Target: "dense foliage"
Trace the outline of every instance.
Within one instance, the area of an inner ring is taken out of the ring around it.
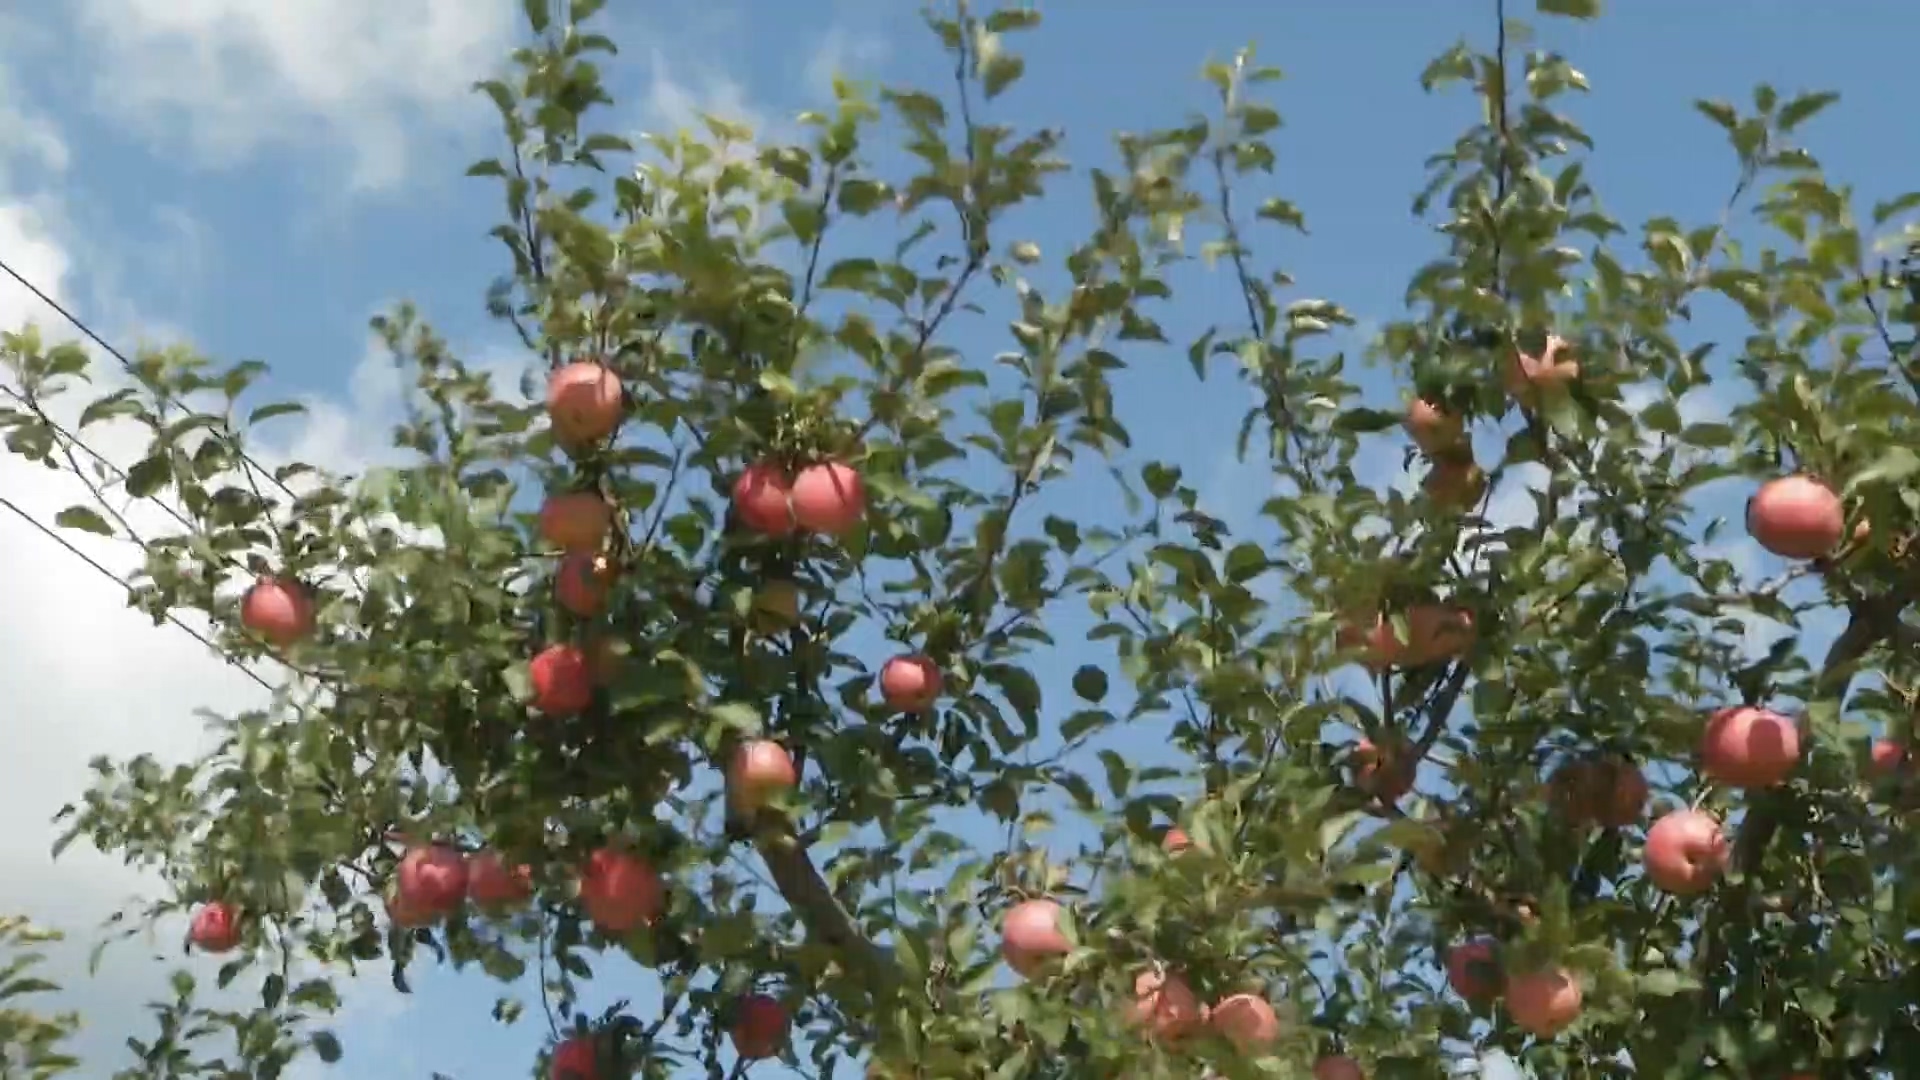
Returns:
[[[1725,219],[1616,223],[1584,179],[1579,70],[1510,20],[1435,59],[1423,83],[1479,96],[1486,119],[1438,149],[1416,204],[1442,240],[1371,349],[1402,390],[1364,394],[1341,347],[1355,318],[1257,258],[1256,232],[1304,229],[1303,211],[1272,193],[1275,73],[1244,54],[1205,67],[1219,108],[1178,128],[1118,136],[1103,166],[1070,167],[1060,131],[996,109],[1038,15],[1018,8],[929,19],[955,77],[940,89],[842,87],[804,145],[774,144],[720,118],[642,149],[593,128],[614,43],[594,31],[595,0],[527,3],[531,37],[491,96],[510,150],[470,171],[504,191],[511,272],[488,299],[529,350],[528,401],[468,367],[410,310],[376,324],[414,386],[394,465],[357,478],[247,458],[248,431],[293,407],[245,405],[261,368],[156,352],[81,419],[150,426],[150,453],[61,523],[123,537],[122,496],[167,500],[184,527],[154,537],[132,602],[152,613],[205,612],[235,655],[280,657],[293,674],[272,708],[224,720],[221,747],[191,767],[111,760],[71,817],[72,835],[161,874],[200,948],[232,954],[220,981],[260,989],[253,1012],[196,1006],[190,982],[134,1077],[276,1075],[295,1057],[350,1055],[326,1028],[348,966],[450,963],[511,983],[538,967],[541,1001],[501,1000],[498,1019],[556,1026],[538,1075],[724,1076],[736,1059],[785,1053],[808,1074],[904,1077],[1435,1077],[1474,1049],[1502,1048],[1544,1076],[1920,1076],[1915,860],[1906,741],[1916,712],[1920,371],[1910,340],[1920,303],[1874,254],[1920,197],[1874,208],[1869,222],[1794,137],[1830,94],[1698,105],[1733,149]],[[1128,390],[1131,373],[1184,353],[1196,376],[1244,379],[1254,405],[1230,440],[1271,465],[1276,491],[1242,536],[1173,464],[1142,459],[1128,425],[1181,423]],[[87,475],[45,404],[84,386],[89,357],[23,332],[4,353],[31,406],[4,414],[12,452]],[[1089,186],[1091,231],[1072,251],[1044,251],[1016,230],[1024,206],[1055,206]],[[1408,441],[1415,487],[1355,473],[1363,446]],[[1745,313],[1744,340],[1695,341],[1689,317],[1716,303]],[[624,983],[582,998],[614,952],[658,974],[658,994]],[[1195,342],[1167,340],[1175,284],[1217,323]],[[951,344],[964,321],[1004,324],[1006,351],[988,359]],[[1745,523],[1706,519],[1701,492],[1755,492]],[[1732,554],[1744,525],[1781,571],[1756,581]],[[1770,620],[1794,631],[1757,656],[1748,630]]]

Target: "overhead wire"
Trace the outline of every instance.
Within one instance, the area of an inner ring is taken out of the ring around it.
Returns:
[[[26,290],[38,300],[63,318],[82,334],[120,363],[127,372],[137,378],[141,377],[138,368],[128,357],[67,308],[14,268],[4,257],[0,257],[0,270]],[[291,499],[298,499],[297,494],[272,470],[262,465],[246,453],[229,425],[221,421],[216,434],[237,456],[246,468],[252,469]],[[156,387],[150,387],[163,403],[187,409],[187,404]]]
[[[6,497],[0,495],[0,506],[15,515],[107,579],[112,581],[131,594],[134,588],[129,581],[82,550],[55,529],[49,526]],[[274,692],[278,689],[250,667],[241,659],[219,645],[207,635],[170,612],[164,612],[161,617],[194,638],[222,660],[270,692]]]

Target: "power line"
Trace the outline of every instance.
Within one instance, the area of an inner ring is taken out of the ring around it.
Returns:
[[[37,299],[57,313],[81,333],[118,361],[129,374],[140,378],[138,370],[131,360],[60,303],[15,269],[1,256],[0,269]],[[230,426],[223,421],[219,425],[219,436],[240,459],[244,467],[250,467],[281,490],[290,500],[299,498],[274,472],[259,464],[241,448]],[[154,391],[163,403],[187,409],[187,404],[154,387]]]
[[[67,429],[47,415],[32,398],[11,387],[0,385],[0,392],[29,410],[59,438],[70,447],[83,452],[106,470],[118,482],[124,486],[128,478],[127,473],[110,459],[81,440],[78,435]],[[153,501],[185,528],[194,530],[198,527],[173,505],[153,494],[139,496]]]
[[[14,514],[103,576],[131,594],[134,588],[127,580],[84,552],[54,529],[45,524],[7,498],[0,496],[0,506]],[[277,688],[207,636],[170,612],[163,612],[163,618],[190,635],[222,660],[270,692],[276,692]]]

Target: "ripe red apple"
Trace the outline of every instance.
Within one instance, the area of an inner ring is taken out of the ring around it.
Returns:
[[[397,895],[406,908],[428,918],[438,918],[455,910],[465,898],[469,882],[467,861],[458,850],[443,844],[424,844],[409,849],[400,860],[395,877]]]
[[[1554,774],[1549,786],[1558,808],[1573,826],[1582,828],[1595,825],[1611,828],[1623,828],[1638,822],[1651,790],[1642,772],[1628,761],[1608,759],[1578,759],[1567,762]]]
[[[1704,773],[1719,784],[1742,789],[1766,788],[1781,783],[1790,775],[1801,758],[1801,741],[1797,724],[1791,719],[1766,709],[1738,706],[1719,710],[1712,714],[1703,732],[1700,751]]]
[[[746,995],[739,1001],[730,1035],[732,1043],[739,1057],[746,1060],[763,1060],[776,1056],[788,1040],[789,1020],[786,1009],[778,1000],[763,994]]]
[[[1322,1056],[1315,1063],[1312,1076],[1314,1080],[1366,1080],[1364,1071],[1353,1058],[1343,1055]]]
[[[1447,951],[1446,966],[1448,982],[1453,991],[1467,1001],[1477,1003],[1490,999],[1500,990],[1500,975],[1495,944],[1491,940],[1480,939],[1456,945]]]
[[[1417,763],[1411,757],[1411,747],[1406,746],[1403,740],[1393,740],[1384,745],[1377,745],[1370,739],[1363,737],[1355,743],[1351,755],[1355,786],[1375,797],[1387,802],[1394,802],[1411,792],[1416,779]]]
[[[786,632],[799,623],[801,600],[799,588],[795,582],[785,579],[773,579],[762,584],[754,594],[750,620],[757,633],[771,635]]]
[[[1204,1013],[1201,1004],[1186,980],[1176,973],[1150,969],[1137,974],[1133,989],[1133,999],[1128,1008],[1127,1017],[1131,1023],[1145,1027],[1152,1035],[1167,1041],[1177,1040],[1197,1030],[1204,1022]]]
[[[574,551],[563,556],[557,566],[555,580],[556,596],[562,608],[579,618],[594,618],[606,610],[613,573],[612,563],[602,555],[585,551]]]
[[[1826,555],[1837,547],[1845,534],[1845,512],[1839,495],[1825,483],[1806,475],[1791,475],[1764,483],[1746,505],[1746,522],[1749,533],[1762,548],[1780,557],[1804,560]]]
[[[780,744],[771,740],[760,739],[742,742],[735,750],[727,775],[729,799],[737,811],[749,814],[761,810],[779,795],[792,789],[798,783],[798,775],[792,755]]]
[[[549,1075],[551,1080],[599,1080],[598,1056],[595,1044],[588,1038],[573,1036],[556,1045],[551,1059]]]
[[[1430,456],[1442,453],[1460,444],[1464,435],[1464,425],[1461,420],[1437,405],[1423,399],[1415,399],[1409,403],[1403,423],[1404,430],[1419,449]]]
[[[1258,1051],[1277,1042],[1280,1035],[1280,1024],[1275,1009],[1267,1000],[1253,993],[1236,993],[1218,1001],[1206,1015],[1210,1026],[1243,1053]]]
[[[792,500],[793,488],[786,469],[777,462],[767,461],[748,466],[736,479],[732,492],[732,499],[738,518],[747,528],[767,536],[778,537],[790,534],[795,528]]]
[[[1407,612],[1408,637],[1400,662],[1412,668],[1456,658],[1469,650],[1476,639],[1475,626],[1471,611],[1434,604],[1421,604],[1413,607]]]
[[[1192,848],[1193,843],[1188,833],[1183,829],[1177,826],[1171,826],[1164,833],[1162,839],[1162,850],[1170,855],[1180,854]]]
[[[1524,408],[1535,408],[1545,395],[1564,389],[1580,376],[1580,364],[1568,355],[1571,351],[1569,343],[1559,337],[1550,335],[1539,355],[1530,355],[1515,349],[1504,373],[1504,383],[1509,396]]]
[[[1485,472],[1466,454],[1448,452],[1436,457],[1423,481],[1423,491],[1436,506],[1450,512],[1463,512],[1476,506],[1486,491],[1488,477]]]
[[[194,947],[207,953],[218,954],[229,952],[238,945],[241,937],[239,911],[232,905],[223,901],[214,901],[201,906],[192,916],[189,929],[189,940]]]
[[[581,904],[590,921],[605,934],[622,935],[643,924],[650,924],[664,912],[665,890],[663,879],[649,863],[626,851],[608,847],[592,852],[579,885]]]
[[[596,443],[613,433],[620,422],[624,408],[624,394],[620,378],[606,366],[591,362],[574,362],[557,369],[550,375],[546,402],[550,422],[557,438],[562,444],[575,446]]]
[[[1871,744],[1869,752],[1869,771],[1871,775],[1881,778],[1896,776],[1906,771],[1909,759],[1907,748],[1900,742],[1890,739],[1878,739]]]
[[[598,551],[613,526],[613,509],[599,494],[588,492],[570,492],[548,496],[541,506],[538,524],[540,536],[547,542],[565,551]]]
[[[468,859],[468,896],[478,906],[486,910],[496,912],[520,906],[530,900],[533,892],[530,867],[524,864],[508,867],[497,852],[486,850],[475,854]]]
[[[1011,969],[1026,978],[1035,978],[1052,961],[1071,952],[1070,944],[1059,926],[1060,906],[1052,900],[1032,899],[1016,904],[1007,912],[1002,925],[1002,955]]]
[[[883,664],[879,677],[879,685],[882,697],[888,708],[898,712],[921,712],[932,706],[941,694],[943,687],[943,676],[938,666],[927,656],[914,654],[893,657]]]
[[[1375,673],[1383,671],[1399,662],[1405,650],[1405,646],[1396,635],[1390,621],[1376,612],[1366,616],[1347,618],[1338,632],[1337,644],[1342,649],[1361,650],[1359,659],[1362,664]]]
[[[310,637],[316,626],[315,607],[310,594],[300,583],[291,579],[263,575],[257,579],[241,598],[240,617],[243,626],[276,647],[284,648]]]
[[[857,471],[843,462],[829,461],[803,467],[794,477],[791,499],[794,520],[799,527],[808,531],[833,536],[843,535],[857,526],[865,514],[866,499],[863,479]]]
[[[1578,1018],[1583,1001],[1583,989],[1573,973],[1564,968],[1548,968],[1542,970],[1512,974],[1507,981],[1505,996],[1507,1011],[1518,1026],[1540,1039],[1552,1039]]]
[[[1695,895],[1709,890],[1726,870],[1731,854],[1730,846],[1717,820],[1703,811],[1684,809],[1668,813],[1657,820],[1648,831],[1643,857],[1648,878],[1658,889],[1678,895]]]
[[[551,716],[563,716],[581,712],[591,704],[594,687],[593,673],[587,655],[577,646],[570,644],[555,644],[544,649],[531,660],[529,671],[535,709]]]
[[[432,925],[436,920],[435,914],[418,906],[417,902],[412,902],[398,890],[397,886],[388,889],[383,898],[386,911],[390,921],[396,928],[411,929]]]

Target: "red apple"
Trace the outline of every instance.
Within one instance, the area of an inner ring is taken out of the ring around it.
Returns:
[[[1235,1045],[1242,1053],[1255,1052],[1273,1045],[1280,1037],[1280,1025],[1275,1009],[1267,1000],[1253,993],[1237,993],[1224,998],[1208,1011],[1207,1018],[1212,1028]]]
[[[601,848],[591,854],[579,885],[581,904],[591,922],[604,933],[616,936],[625,934],[637,927],[655,921],[664,912],[665,890],[663,879],[649,863],[628,852],[614,848]]]
[[[1611,828],[1625,828],[1640,819],[1651,790],[1642,772],[1629,762],[1608,758],[1598,759],[1578,759],[1567,762],[1552,777],[1549,788],[1560,811],[1572,825],[1582,828],[1595,825]]]
[[[1351,756],[1355,785],[1369,794],[1386,802],[1394,802],[1408,794],[1415,784],[1417,763],[1411,759],[1411,748],[1401,739],[1390,739],[1385,746],[1378,746],[1370,739],[1362,738],[1355,743]]]
[[[1563,968],[1548,968],[1542,970],[1513,974],[1507,981],[1505,1003],[1509,1014],[1517,1025],[1539,1039],[1552,1039],[1578,1018],[1583,1001],[1583,989],[1573,973]]]
[[[882,667],[879,678],[881,695],[889,709],[899,712],[921,712],[930,707],[939,697],[943,688],[943,676],[937,665],[925,655],[902,655],[889,659]]]
[[[1446,959],[1446,968],[1449,985],[1462,999],[1477,1003],[1490,999],[1499,991],[1500,983],[1496,946],[1492,941],[1481,939],[1460,944],[1449,949]]]
[[[1464,425],[1461,420],[1437,405],[1423,399],[1416,399],[1409,403],[1403,423],[1404,430],[1419,449],[1430,456],[1442,453],[1457,446],[1464,437]]]
[[[1700,749],[1704,773],[1717,783],[1730,787],[1748,789],[1771,787],[1784,781],[1798,764],[1801,754],[1801,741],[1797,724],[1791,719],[1766,709],[1741,706],[1718,710],[1710,717],[1703,733]]]
[[[383,898],[388,917],[393,926],[404,929],[414,929],[431,925],[438,919],[433,912],[422,909],[417,902],[411,902],[395,886],[387,890]]]
[[[1134,999],[1128,1008],[1127,1017],[1132,1024],[1145,1027],[1152,1035],[1164,1040],[1173,1041],[1192,1033],[1202,1025],[1205,1018],[1201,1004],[1185,979],[1178,974],[1150,969],[1136,975],[1133,989]]]
[[[1193,847],[1192,839],[1186,831],[1177,826],[1172,826],[1167,829],[1162,838],[1162,850],[1170,855],[1183,853]]]
[[[600,1080],[597,1050],[592,1040],[574,1035],[556,1046],[552,1055],[549,1074],[550,1080]]]
[[[1337,644],[1343,650],[1360,650],[1360,662],[1376,674],[1399,662],[1406,648],[1396,635],[1390,621],[1377,612],[1366,616],[1350,618],[1344,621],[1338,633]]]
[[[843,462],[829,461],[803,467],[794,477],[791,499],[794,520],[800,528],[816,533],[833,536],[843,535],[859,524],[865,513],[866,498],[863,480],[857,471]]]
[[[233,905],[223,901],[214,901],[201,906],[193,915],[190,922],[189,939],[194,947],[207,953],[218,954],[229,952],[239,944],[241,936],[239,912]]]
[[[543,540],[565,551],[597,551],[603,544],[613,525],[613,509],[599,494],[590,492],[572,492],[547,496],[540,509],[538,524],[539,533]]]
[[[1896,776],[1906,771],[1909,760],[1907,748],[1903,743],[1890,739],[1879,739],[1872,743],[1869,752],[1869,771],[1871,775],[1881,778]]]
[[[1313,1066],[1312,1080],[1366,1080],[1364,1071],[1353,1058],[1343,1055],[1322,1056]]]
[[[241,598],[240,617],[243,626],[276,647],[285,648],[310,637],[316,627],[316,613],[310,594],[300,583],[289,578],[260,576]]]
[[[574,362],[555,370],[549,377],[546,405],[551,425],[559,443],[572,446],[595,443],[612,434],[619,424],[624,410],[624,391],[619,377],[604,365],[591,362]]]
[[[733,505],[740,522],[749,529],[767,536],[778,537],[790,534],[795,527],[792,499],[792,484],[786,469],[777,462],[767,461],[748,466],[736,479],[732,492]]]
[[[749,814],[759,811],[781,794],[794,788],[798,781],[798,775],[792,755],[780,744],[771,740],[759,739],[743,742],[737,747],[730,763],[727,777],[729,800],[737,811]]]
[[[1475,623],[1471,612],[1458,608],[1451,608],[1436,604],[1422,604],[1412,607],[1407,614],[1408,631],[1407,642],[1399,661],[1409,667],[1418,667],[1456,658],[1471,649],[1476,637]]]
[[[789,1030],[789,1019],[786,1009],[778,1000],[763,994],[750,994],[739,1001],[730,1035],[736,1052],[743,1060],[762,1060],[775,1057],[786,1043]]]
[[[429,918],[438,918],[456,909],[465,898],[469,881],[467,861],[458,850],[443,844],[428,844],[413,847],[400,859],[395,878],[398,897],[407,908]]]
[[[1544,396],[1563,390],[1580,376],[1580,365],[1567,354],[1571,351],[1569,343],[1559,337],[1550,335],[1539,355],[1531,355],[1515,350],[1507,366],[1504,376],[1505,387],[1509,395],[1524,408],[1535,408]]]
[[[1845,512],[1839,495],[1828,485],[1809,476],[1795,475],[1776,479],[1765,483],[1747,503],[1746,522],[1749,533],[1762,548],[1780,557],[1803,560],[1816,558],[1832,552],[1845,536]]]
[[[1445,452],[1440,456],[1436,457],[1423,481],[1423,491],[1435,505],[1448,512],[1464,512],[1473,508],[1485,493],[1488,479],[1484,470],[1474,462],[1469,453]]]
[[[1648,879],[1661,890],[1678,895],[1694,895],[1707,891],[1717,882],[1728,866],[1731,850],[1718,821],[1711,815],[1699,810],[1684,809],[1669,813],[1658,819],[1648,831],[1643,856]]]
[[[593,671],[587,655],[577,646],[570,644],[555,644],[541,651],[531,661],[529,671],[535,708],[550,716],[570,715],[583,711],[591,704],[594,687]]]
[[[594,618],[606,611],[613,571],[611,561],[596,553],[577,551],[565,554],[558,563],[555,578],[556,596],[562,608],[578,618]]]
[[[508,868],[497,852],[487,850],[475,854],[468,859],[468,896],[478,907],[495,912],[520,906],[532,897],[531,867],[523,864]]]
[[[1059,926],[1061,908],[1055,901],[1044,899],[1032,899],[1016,904],[1007,912],[1002,925],[1002,954],[1011,969],[1027,978],[1035,978],[1053,961],[1071,952],[1071,945]]]

